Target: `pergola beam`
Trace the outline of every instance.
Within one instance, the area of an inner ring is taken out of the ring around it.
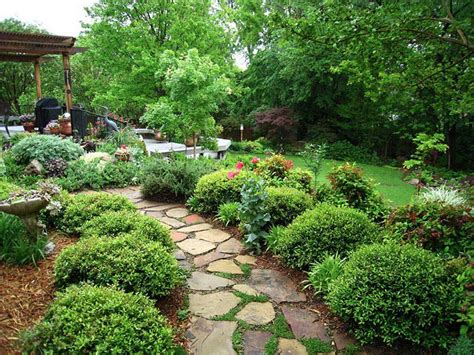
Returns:
[[[29,62],[34,63],[35,61],[39,61],[40,63],[54,60],[54,58],[52,57],[48,57],[36,55],[18,54],[0,54],[0,61],[11,62]]]

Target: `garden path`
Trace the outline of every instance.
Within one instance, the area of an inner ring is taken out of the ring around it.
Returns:
[[[114,189],[107,192],[125,196],[135,203],[140,212],[158,219],[171,231],[171,235],[177,247],[175,256],[182,268],[190,271],[188,276],[190,322],[186,333],[190,354],[235,354],[234,346],[240,353],[256,355],[266,353],[265,348],[279,354],[308,354],[302,342],[306,339],[318,339],[332,344],[335,349],[341,350],[355,341],[347,334],[331,332],[323,321],[319,319],[319,315],[308,307],[305,294],[301,292],[293,280],[281,272],[260,267],[258,258],[247,254],[244,246],[238,238],[206,221],[199,215],[193,214],[182,205],[173,203],[162,203],[144,199],[137,186],[123,189]],[[286,328],[286,322],[291,330]]]

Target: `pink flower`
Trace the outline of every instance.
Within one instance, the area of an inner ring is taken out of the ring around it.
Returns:
[[[122,143],[121,148],[125,150],[127,148],[125,144],[123,144]]]
[[[233,171],[229,171],[227,175],[227,178],[230,180],[232,180],[237,174]]]
[[[251,161],[252,164],[256,164],[261,160],[257,157],[253,157]]]
[[[238,161],[240,162],[237,162],[236,167],[236,169],[240,170],[244,167],[244,163],[242,161]]]

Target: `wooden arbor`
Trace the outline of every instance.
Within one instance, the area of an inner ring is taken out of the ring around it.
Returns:
[[[64,75],[65,99],[67,112],[70,112],[73,104],[72,99],[70,56],[74,54],[86,51],[86,48],[74,47],[75,41],[74,37],[59,36],[36,33],[21,33],[0,31],[0,61],[23,62],[30,62],[34,64],[34,73],[36,84],[36,93],[37,99],[42,98],[40,71],[40,63],[52,59],[47,55],[62,55]]]

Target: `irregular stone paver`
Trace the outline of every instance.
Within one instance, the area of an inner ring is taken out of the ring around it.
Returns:
[[[277,303],[288,302],[299,302],[306,301],[306,296],[302,293],[297,291],[295,283],[285,275],[275,270],[261,269],[253,269],[248,282],[249,286],[253,287],[257,290],[267,295]]]
[[[271,336],[271,332],[261,331],[255,331],[249,330],[244,333],[243,339],[244,351],[244,355],[260,355],[264,354],[265,347],[267,343]]]
[[[177,207],[181,206],[178,204],[167,204],[159,203],[157,204],[147,208],[147,211],[154,211],[158,212]]]
[[[194,259],[194,263],[197,267],[201,267],[206,265],[216,260],[218,260],[232,257],[233,255],[229,254],[226,254],[213,251],[209,253],[195,257]]]
[[[181,268],[187,270],[187,271],[191,271],[193,269],[193,265],[186,260],[178,260],[178,262]]]
[[[238,284],[231,287],[235,290],[246,294],[252,296],[258,296],[259,294],[259,292],[247,285],[243,284]]]
[[[180,232],[189,233],[196,232],[204,230],[211,229],[213,226],[207,223],[203,223],[194,225],[186,227],[184,227],[177,230]]]
[[[185,233],[178,232],[174,230],[172,231],[171,232],[171,236],[172,240],[176,243],[181,241],[187,238],[189,236]]]
[[[188,279],[187,283],[190,289],[200,291],[206,291],[215,290],[215,289],[229,286],[234,285],[233,281],[226,278],[221,277],[214,275],[204,273],[202,272],[196,271],[191,274],[191,278]]]
[[[158,211],[149,210],[145,210],[145,214],[151,217],[153,217],[159,219],[163,217],[163,213]]]
[[[185,208],[173,208],[175,209],[171,209],[166,212],[167,216],[174,218],[182,218],[188,215],[189,215],[189,211]]]
[[[232,274],[239,275],[243,274],[243,272],[238,265],[237,265],[231,260],[223,259],[225,260],[218,260],[211,263],[209,265],[207,268],[207,271],[212,272],[219,272]]]
[[[341,350],[345,348],[349,345],[352,344],[356,344],[356,339],[350,335],[336,331],[333,334],[334,341],[336,346],[337,350]]]
[[[224,291],[213,293],[201,295],[202,294],[189,294],[189,309],[192,314],[208,318],[225,314],[233,308],[240,302],[240,298],[234,295],[233,293]]]
[[[280,338],[279,337],[277,354],[286,355],[306,355],[308,354],[304,345],[299,342],[298,340],[294,339],[288,339]]]
[[[205,240],[210,242],[219,243],[223,242],[227,240],[231,237],[231,235],[221,230],[217,229],[208,229],[210,230],[201,231],[196,233],[195,235],[197,239],[200,239]]]
[[[155,201],[145,200],[144,200],[135,204],[138,209],[150,209],[151,207],[155,207],[160,205],[160,203]],[[155,208],[154,210],[156,210]]]
[[[188,253],[195,256],[198,255],[203,254],[212,250],[215,249],[215,245],[212,243],[206,241],[194,239],[187,239],[183,241],[176,244],[179,248]]]
[[[198,223],[204,223],[205,221],[202,217],[196,214],[191,214],[191,215],[184,217],[183,220],[186,224],[190,225]]]
[[[181,250],[177,250],[174,252],[174,256],[176,260],[185,260],[186,258],[186,257],[183,251]]]
[[[254,257],[249,255],[239,255],[234,259],[241,264],[245,264],[256,265],[257,258]]]
[[[216,251],[223,253],[232,254],[239,254],[244,248],[243,244],[235,238],[232,238],[219,245]]]
[[[185,335],[190,341],[190,353],[196,355],[220,355],[235,354],[232,344],[232,335],[237,327],[237,323],[230,321],[212,321],[199,317],[193,321],[190,328]]]
[[[281,309],[294,334],[297,339],[306,338],[317,338],[323,341],[328,341],[332,340],[326,335],[326,329],[324,323],[320,321],[318,316],[311,311],[294,307],[283,305]]]
[[[186,225],[182,222],[176,219],[168,217],[163,217],[159,218],[160,221],[168,225],[169,225],[174,228],[178,228],[183,226]]]
[[[240,311],[236,314],[236,318],[237,318],[246,322],[253,325],[262,325],[267,324],[272,321],[275,317],[275,312],[271,303],[269,302],[259,303],[261,302],[250,302]]]

